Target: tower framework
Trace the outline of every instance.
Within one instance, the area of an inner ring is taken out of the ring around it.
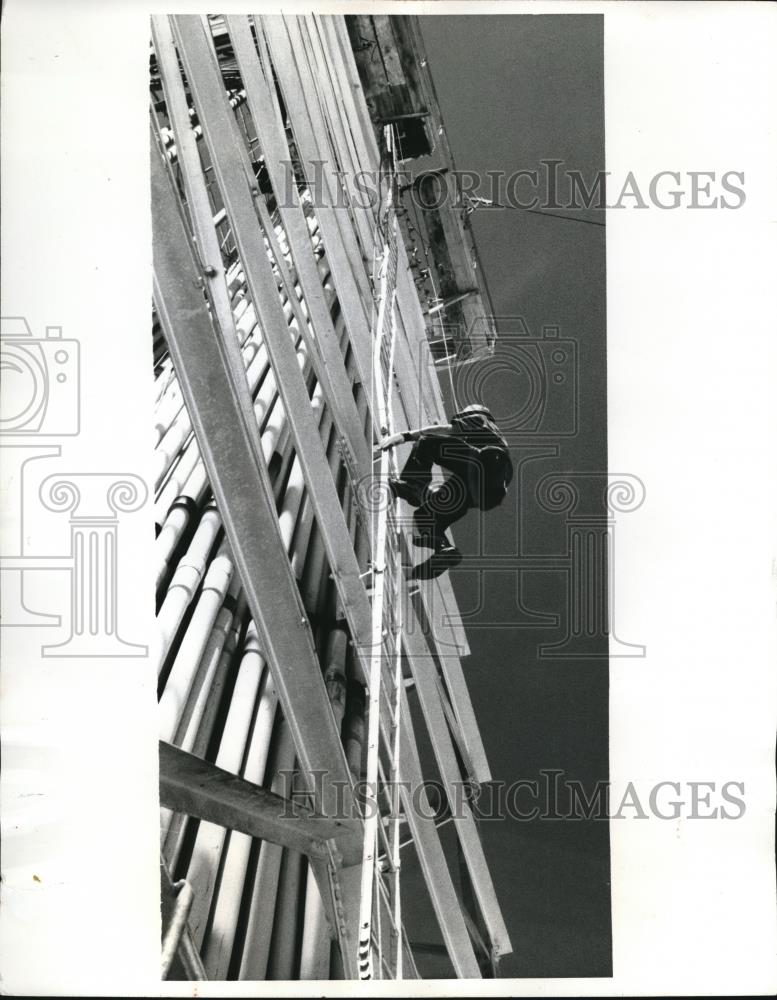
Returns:
[[[491,777],[460,661],[469,652],[449,579],[409,585],[405,571],[413,559],[410,524],[386,487],[399,456],[373,450],[384,435],[447,421],[430,329],[401,220],[402,137],[397,123],[370,115],[348,25],[342,16],[177,16],[152,18],[151,182],[154,229],[154,356],[157,393],[156,498],[163,970],[170,978],[255,979],[400,978],[417,976],[429,943],[413,940],[407,929],[419,886],[427,894],[452,974],[469,978],[493,974],[499,957],[512,950],[467,791]],[[428,733],[434,760],[423,760],[415,736],[420,717]],[[442,822],[455,828],[454,858],[440,836]]]

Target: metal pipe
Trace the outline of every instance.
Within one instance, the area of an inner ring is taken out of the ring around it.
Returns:
[[[238,650],[238,644],[247,612],[247,604],[245,596],[242,592],[238,598],[236,610],[207,692],[204,685],[201,693],[204,702],[199,723],[194,714],[181,744],[183,748],[200,757],[204,758],[212,741],[225,689],[227,688],[232,666]],[[187,817],[180,814],[171,814],[169,810],[162,809],[162,838],[164,853],[171,868],[176,868],[183,843],[183,829]]]
[[[253,841],[249,835],[233,831],[225,847],[218,894],[214,902],[208,934],[203,947],[203,958],[209,979],[226,979],[234,945],[238,919]],[[262,679],[258,708],[253,723],[242,776],[255,784],[264,783],[272,733],[278,698],[270,673],[265,669]],[[259,643],[255,626],[252,622],[249,628],[250,641]]]
[[[303,494],[299,513],[296,521],[291,555],[292,567],[295,576],[298,580],[302,578],[305,564],[309,551],[310,538],[313,527],[313,508],[305,490]],[[332,420],[328,408],[325,408],[320,426],[321,440],[328,441],[331,432]]]
[[[176,380],[174,380],[171,386],[166,390],[155,408],[155,418],[154,429],[157,436],[155,447],[158,445],[184,405],[184,401]]]
[[[154,453],[155,481],[155,490],[158,490],[166,475],[174,461],[179,454],[192,433],[191,419],[186,409],[182,408],[178,415],[162,438]]]
[[[350,681],[347,688],[345,711],[343,723],[343,739],[349,768],[355,781],[361,780],[365,730],[365,694],[364,687],[356,681]]]
[[[178,949],[193,900],[193,892],[190,884],[183,880],[174,884],[172,888],[177,891],[174,910],[162,942],[162,949],[160,963],[161,967],[160,976],[165,979]]]
[[[162,527],[169,511],[176,499],[181,496],[183,488],[189,479],[200,457],[199,447],[193,435],[180,454],[180,458],[158,495],[154,505],[155,523]]]
[[[192,752],[198,734],[201,730],[208,704],[217,703],[220,689],[218,681],[220,671],[225,672],[231,662],[245,613],[245,597],[241,594],[242,584],[237,573],[233,575],[227,595],[218,615],[196,673],[198,691],[190,693],[186,711],[179,722],[172,742],[186,751]],[[161,809],[160,824],[164,832],[163,843],[169,857],[178,852],[178,839],[184,820],[183,816],[175,816],[166,808]]]
[[[256,703],[261,691],[261,681],[265,663],[259,647],[258,637],[254,634],[245,645],[215,761],[217,766],[232,773],[240,773],[247,745],[250,725]],[[223,827],[201,821],[198,828],[187,876],[195,891],[195,899],[190,916],[189,924],[196,944],[201,949],[214,893],[218,891],[216,876],[227,832]]]
[[[323,905],[316,881],[308,867],[305,891],[303,932],[300,947],[299,980],[324,980],[329,978],[330,970],[330,936]]]
[[[221,519],[214,506],[210,506],[202,514],[194,536],[185,554],[179,562],[177,566],[157,619],[157,644],[155,660],[158,673],[162,668],[187,608],[197,590],[204,574],[208,558],[221,526]]]
[[[158,588],[169,569],[169,561],[176,546],[191,518],[191,501],[199,503],[207,486],[206,470],[200,456],[187,480],[183,490],[179,497],[180,503],[173,505],[172,516],[165,520],[155,544],[159,559],[156,582]],[[285,414],[279,402],[279,397],[274,381],[265,379],[255,409],[260,424],[268,407],[271,414],[265,425],[265,430],[262,436],[262,446],[267,462],[276,448],[285,423]],[[254,374],[258,381],[261,373],[258,369]],[[269,367],[269,361],[264,369],[265,374]]]
[[[300,942],[298,932],[299,914],[305,871],[303,866],[304,856],[296,851],[284,849],[281,869],[279,877],[275,917],[268,961],[267,979],[273,981],[286,981],[298,978],[298,953]]]
[[[197,694],[198,669],[203,659],[204,652],[232,578],[234,564],[225,539],[204,577],[202,588],[191,619],[185,633],[160,697],[158,709],[158,720],[160,738],[166,742],[172,742],[179,726],[185,726],[187,721],[186,710],[188,700]]]
[[[330,968],[330,930],[328,926],[320,893],[312,873],[308,868],[304,907],[304,924],[300,952],[299,979],[304,980],[328,979]],[[325,646],[325,681],[329,700],[338,726],[342,725],[346,701],[346,661],[348,637],[345,628],[334,628],[328,634]]]
[[[171,741],[175,745],[185,750],[189,750],[203,713],[214,674],[238,609],[238,598],[242,589],[242,584],[238,574],[233,573],[229,586],[215,620],[194,673],[185,708],[178,719]]]
[[[271,937],[275,913],[282,849],[278,845],[263,841],[259,851],[258,863],[250,890],[250,902],[242,952],[238,969],[238,978],[242,980],[264,980],[266,976]],[[293,768],[295,752],[290,730],[285,720],[280,720],[273,739],[274,759],[271,790],[281,795],[286,789],[286,780],[278,776],[280,772],[288,772]]]

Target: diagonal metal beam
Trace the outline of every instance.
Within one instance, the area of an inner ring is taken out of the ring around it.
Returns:
[[[268,68],[262,66],[252,37],[248,17],[227,15],[226,22],[246,93],[247,101],[259,138],[265,164],[275,193],[281,220],[286,234],[302,292],[316,336],[317,345],[328,381],[327,397],[335,415],[335,422],[346,436],[362,475],[366,475],[370,468],[371,456],[365,440],[363,426],[354,401],[352,388],[324,292],[314,254],[307,223],[296,188],[282,164],[291,164],[291,155],[281,117],[274,82],[266,76]]]
[[[259,228],[257,222],[255,211],[253,211],[254,207],[249,198],[247,203],[244,197],[238,207],[240,208],[240,218],[244,226],[248,241],[247,247],[253,252],[249,258],[251,265],[256,264],[260,279],[262,270],[259,264],[264,264],[266,270],[269,275],[269,284],[266,280],[262,289],[266,292],[272,287],[272,296],[265,295],[263,302],[272,302],[279,304],[277,290],[266,256],[266,251],[261,238],[256,235]],[[451,928],[451,922],[456,920],[450,916],[450,910],[445,910],[451,906],[451,898],[445,902],[438,892],[438,885],[445,885],[445,880],[440,865],[445,866],[447,871],[438,836],[436,846],[434,841],[427,841],[427,853],[432,860],[429,863],[435,867],[437,878],[432,880],[430,886],[436,896],[437,902],[437,911],[442,923],[446,926],[449,937],[453,937],[454,933]],[[220,149],[223,158],[228,158],[226,152],[230,147],[234,140],[234,131],[232,128],[232,139],[230,139],[230,125],[223,112],[224,97],[219,86],[218,93],[218,101],[214,96],[216,91],[212,89],[210,96],[215,99],[211,109],[215,109],[213,116],[217,126],[211,136],[210,143],[213,142],[214,137],[223,139],[221,147],[216,147]],[[366,595],[361,587],[361,597],[358,590],[356,591],[354,604],[350,606],[343,602],[347,612],[350,611],[351,615],[349,619],[353,634],[359,635],[358,631],[353,627],[352,620],[355,615],[358,620],[358,611],[363,612],[366,607],[368,617],[369,613],[369,605],[366,601]],[[239,186],[242,181],[250,196],[250,190],[249,186],[251,181],[246,174],[245,168],[243,167],[242,179],[238,171],[236,175],[234,168],[241,166],[234,157],[232,163],[233,171],[230,178],[234,185],[229,187],[229,192],[241,190]],[[198,74],[201,75],[203,63],[212,68],[213,64],[211,56],[211,63],[207,65],[207,59],[202,59],[205,52],[210,58],[210,53],[207,45],[205,50],[200,49],[199,54],[199,61],[197,65]],[[295,742],[300,749],[306,741],[306,734],[297,732],[295,735]],[[233,366],[227,365],[227,371],[231,373],[231,377],[234,389],[239,380],[237,377],[237,373]],[[407,736],[410,749],[415,750],[414,741],[411,731]],[[285,339],[285,343],[289,341],[288,334],[284,316],[282,328]],[[319,697],[315,697],[312,702],[312,706],[314,707],[321,703]],[[255,293],[257,288],[261,290],[262,286],[260,282],[257,282],[256,286],[251,293]],[[299,379],[299,372],[295,361],[294,375]],[[349,541],[346,552],[352,556],[352,549]],[[241,256],[245,260],[245,255],[246,251],[245,246],[241,248]],[[406,772],[408,767],[407,760],[408,754],[406,749],[404,756],[406,760],[405,768]],[[343,514],[337,502],[337,511],[341,518]],[[176,18],[176,23],[188,20],[184,18]],[[232,214],[230,217],[233,223],[233,229],[235,222],[235,218]],[[279,380],[283,386],[283,374],[281,374]],[[419,766],[418,771],[418,783],[421,779]],[[464,945],[459,941],[456,948],[460,948]],[[409,714],[405,713],[405,718],[409,721]],[[255,242],[251,243],[252,232]],[[424,655],[428,656],[428,650],[425,650]],[[452,900],[455,906],[455,893]],[[247,206],[250,206],[251,212],[247,211]],[[280,341],[280,333],[277,333],[278,340]],[[271,656],[271,662],[274,666],[274,660]],[[240,375],[244,378],[241,367]],[[222,107],[219,110],[219,99]],[[209,135],[206,129],[206,140]],[[202,26],[198,25],[198,26],[202,33]],[[299,757],[303,758],[303,753],[301,752]],[[194,268],[195,279],[196,277],[196,268]],[[201,100],[198,104],[198,109],[202,102]],[[342,580],[338,580],[338,584],[341,584]],[[189,73],[190,80],[193,75]],[[450,875],[448,874],[448,880],[450,880]],[[225,458],[225,465],[228,460]],[[299,601],[296,606],[299,608]],[[353,609],[356,608],[356,615]],[[195,292],[195,302],[197,293]],[[367,616],[366,621],[370,620]],[[191,26],[194,32],[194,26]],[[217,80],[217,71],[215,76]],[[344,859],[347,865],[347,859]],[[266,327],[266,323],[262,325]],[[361,621],[365,621],[363,617]],[[305,766],[303,759],[303,767]],[[346,896],[350,895],[346,892]]]
[[[466,635],[456,613],[457,606],[450,579],[445,576],[420,589],[420,595],[429,623],[459,729],[473,767],[473,776],[480,782],[491,781],[491,774],[459,656],[469,652]],[[321,37],[327,40],[331,66],[338,68],[343,100],[353,126],[352,132],[360,169],[376,169],[379,157],[373,128],[371,124],[346,28],[342,16],[313,16],[321,30]],[[423,357],[421,340],[425,337],[425,325],[415,291],[403,278],[398,278],[397,300],[404,324],[415,330],[413,341],[415,374],[399,369],[398,375],[404,399],[412,399]],[[433,419],[437,420],[444,416],[436,377],[430,381],[439,392]],[[408,544],[405,550],[409,556],[412,550]]]
[[[417,748],[409,723],[411,716],[406,693],[403,688],[401,695],[401,715],[405,721],[400,729],[399,779],[404,812],[448,953],[456,974],[459,978],[480,978],[481,974],[441,843],[439,833],[427,803],[425,809],[418,809],[417,795],[426,795],[423,789],[423,776]]]
[[[151,19],[152,38],[168,114],[176,140],[178,160],[185,186],[190,219],[202,262],[218,272],[209,281],[209,295],[220,327],[237,337],[218,238],[194,132],[191,127],[190,114],[168,17],[154,14]]]
[[[330,855],[323,842],[345,835],[350,837],[350,830],[339,820],[313,815],[312,811],[164,741],[159,741],[160,799],[162,806],[178,812],[295,850],[316,858],[325,859]]]
[[[428,723],[437,754],[444,762],[444,767],[451,784],[458,773],[453,745],[448,732],[435,676],[436,669],[425,641],[416,629],[410,628],[416,640],[410,645],[410,655],[421,662],[414,664],[415,672],[427,681],[425,688]],[[466,856],[473,869],[473,877],[483,908],[489,913],[491,930],[497,947],[508,953],[511,948],[472,816],[470,815],[460,822],[460,835],[466,842]],[[477,780],[489,780],[490,774],[458,658],[450,666],[452,700],[457,695],[457,718],[464,721],[465,741]],[[288,66],[294,57],[300,65],[302,58],[295,18],[267,18],[267,27],[277,71],[282,72],[277,60],[285,58]],[[398,372],[404,389],[403,402],[413,404],[417,388],[412,367],[399,357]],[[416,317],[408,300],[407,283],[404,283],[406,311],[416,322],[416,334],[425,339],[425,328],[419,305],[415,295]],[[438,609],[443,598],[439,589],[434,589],[431,596],[421,595],[430,613],[436,602]],[[449,654],[442,648],[440,658],[444,668]],[[306,108],[312,119],[316,121],[315,109]],[[289,23],[288,36],[283,31],[283,22]],[[305,88],[303,84],[300,100],[305,103]],[[420,399],[416,404],[418,417],[420,413]],[[305,74],[300,70],[300,76],[305,80]],[[293,86],[299,86],[295,77]]]
[[[165,164],[152,135],[151,152],[151,181],[154,242],[154,299],[235,561],[269,662],[284,713],[294,737],[301,769],[321,773],[317,788],[317,807],[327,816],[342,808],[352,836],[338,846],[345,864],[360,861],[362,825],[355,806],[350,775],[335,718],[328,699],[311,632],[282,540],[270,482],[244,372],[237,342],[211,323],[204,296],[204,279],[193,256]],[[342,899],[343,957],[348,975],[355,978],[356,932],[359,900]],[[330,885],[321,884],[321,894],[331,892]]]
[[[315,516],[324,529],[322,536],[333,577],[355,641],[366,646],[370,640],[371,618],[369,604],[336,488],[310,406],[309,396],[291,340],[253,202],[253,173],[248,176],[233,147],[234,131],[217,64],[210,48],[203,23],[198,16],[185,15],[172,18],[174,31],[216,177],[232,227],[251,296],[261,323],[264,339],[287,417]]]
[[[305,165],[309,183],[314,193],[315,213],[320,225],[323,240],[362,384],[369,393],[372,359],[369,341],[372,300],[364,282],[365,266],[352,234],[345,225],[340,226],[340,212],[335,208],[337,179],[333,174],[333,164],[324,157],[318,143],[316,128],[297,69],[284,18],[280,15],[254,15],[260,42],[260,53],[264,60],[271,59],[281,89],[300,158]],[[315,178],[320,181],[316,191]]]
[[[452,808],[452,814],[477,899],[496,955],[509,954],[512,948],[506,926],[501,912],[473,813],[463,796],[462,777],[457,766],[452,740],[448,729],[437,683],[436,668],[431,658],[421,647],[427,644],[421,633],[411,632],[404,637],[421,706],[442,780]]]
[[[350,129],[341,117],[334,68],[326,59],[322,49],[320,37],[312,16],[297,16],[294,20],[307,62],[309,77],[316,89],[329,129],[328,134],[336,151],[339,164],[345,175],[343,179],[349,198],[349,205],[364,246],[370,247],[374,238],[375,215],[372,209],[361,210],[362,194],[356,184],[356,169],[353,156],[352,139],[349,144]]]
[[[276,70],[286,76],[288,85],[299,98],[297,111],[306,115],[318,144],[318,161],[308,161],[308,173],[315,171],[317,162],[323,177],[332,179],[324,195],[331,198],[339,182],[334,166],[333,150],[329,140],[329,129],[319,97],[323,82],[314,80],[309,59],[309,44],[302,34],[301,27],[305,21],[304,17],[289,15],[281,18],[272,16],[264,18],[269,37],[273,38]],[[419,426],[417,415],[424,404],[419,399],[418,387],[413,360],[408,348],[407,338],[403,335],[397,338],[395,348],[395,367],[404,390],[398,394],[398,404],[404,411],[410,425]],[[363,288],[365,297],[370,294],[368,276],[365,267],[358,264],[359,254],[353,226],[349,225],[350,214],[348,208],[334,208],[334,214],[341,227],[341,231],[357,280]],[[367,330],[351,331],[354,349],[360,348],[366,352],[372,347]],[[399,240],[397,246],[397,278],[398,286],[408,265],[403,242]],[[278,66],[277,58],[283,59],[285,64]],[[356,337],[361,337],[364,342],[361,346]],[[289,72],[296,67],[296,73]]]
[[[217,68],[200,19],[192,15],[172,17],[173,27],[212,161],[239,250],[249,287],[262,323],[264,339],[289,421],[311,500],[319,522],[326,528],[322,536],[353,639],[361,678],[366,683],[369,675],[368,658],[371,645],[371,611],[336,490],[317,429],[310,413],[308,396],[291,341],[248,185],[238,159],[230,147],[231,123]]]

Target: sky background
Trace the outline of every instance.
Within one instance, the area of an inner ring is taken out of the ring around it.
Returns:
[[[604,165],[603,18],[597,15],[522,15],[514,16],[426,16],[420,20],[450,146],[460,171],[539,169],[542,159],[556,159],[590,179]],[[521,447],[512,449],[517,472],[510,498],[479,525],[474,511],[454,529],[456,542],[465,553],[516,551],[519,522],[523,552],[552,554],[566,551],[565,519],[540,509],[533,493],[540,478],[550,472],[606,472],[606,369],[605,230],[602,226],[506,209],[480,209],[471,217],[496,316],[523,316],[532,335],[540,337],[543,325],[558,325],[560,337],[575,340],[578,356],[579,423],[575,437],[546,439],[559,453],[520,464],[532,453]],[[539,779],[541,769],[560,769],[568,780],[580,780],[588,790],[608,776],[608,675],[606,638],[596,646],[601,659],[538,660],[538,645],[563,639],[564,628],[515,628],[519,613],[511,575],[492,573],[485,586],[486,620],[506,625],[467,629],[472,655],[462,661],[494,778],[510,783],[518,779]],[[500,976],[606,976],[611,974],[609,833],[607,821],[506,821],[481,822],[482,836],[514,951],[501,962]],[[565,616],[565,579],[556,571],[526,576],[523,602],[530,609]],[[485,378],[479,395],[498,417],[515,409],[515,398],[525,391],[519,375],[503,372]],[[476,606],[475,579],[465,565],[452,578],[462,611]],[[431,939],[434,917],[419,904],[414,932],[422,941]],[[474,401],[471,384],[458,379],[459,405]],[[596,222],[596,209],[569,213]],[[428,974],[446,974],[428,958]],[[511,348],[505,340],[496,357],[506,358]]]

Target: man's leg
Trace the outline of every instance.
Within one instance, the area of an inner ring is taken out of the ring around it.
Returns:
[[[463,558],[460,552],[445,533],[441,532],[435,537],[433,554],[421,563],[416,565],[411,572],[410,579],[417,580],[436,578],[448,570],[460,564]],[[426,544],[426,539],[422,539],[422,544]]]
[[[414,542],[425,547],[437,548],[446,541],[445,534],[448,527],[463,517],[471,505],[466,485],[462,480],[455,476],[449,476],[444,483],[426,490],[426,498],[422,504],[418,506],[413,517],[414,529]]]
[[[439,443],[432,438],[421,438],[415,443],[398,479],[392,477],[390,484],[393,494],[404,500],[412,506],[418,508],[424,503],[427,498],[432,476],[432,466],[437,459]]]
[[[432,556],[414,568],[411,575],[412,579],[430,579],[438,576],[460,563],[462,559],[461,554],[446,534],[448,527],[464,516],[470,505],[466,485],[452,475],[440,486],[431,491],[427,501],[417,509],[414,515],[414,533],[413,540],[416,545],[434,548]]]

